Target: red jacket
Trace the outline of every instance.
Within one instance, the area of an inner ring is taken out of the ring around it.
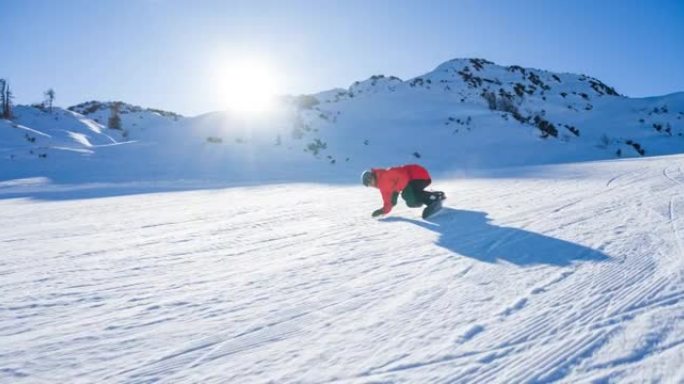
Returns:
[[[422,166],[415,164],[401,166],[384,169],[372,169],[377,181],[377,187],[380,191],[383,201],[383,212],[386,214],[390,212],[392,208],[392,197],[393,193],[402,191],[408,184],[412,180],[430,180],[431,178],[427,170]]]

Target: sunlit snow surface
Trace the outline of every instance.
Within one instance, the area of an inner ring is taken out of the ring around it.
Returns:
[[[646,381],[681,382],[684,378],[684,156],[667,157],[506,169],[469,176],[436,179],[433,186],[449,195],[443,213],[425,222],[418,211],[401,204],[385,219],[372,219],[369,214],[381,205],[378,192],[351,184],[264,184],[179,191],[145,184],[52,186],[43,178],[0,184],[0,382],[153,382],[250,383],[393,382],[397,383]]]

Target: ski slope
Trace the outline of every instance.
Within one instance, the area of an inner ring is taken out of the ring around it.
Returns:
[[[448,193],[444,212],[428,221],[420,220],[420,211],[400,205],[385,219],[372,219],[369,214],[381,205],[378,192],[353,184],[259,184],[181,191],[159,190],[143,185],[52,190],[37,179],[0,185],[0,225],[4,230],[0,242],[0,382],[255,383],[399,383],[636,382],[649,381],[673,383],[684,381],[684,155],[503,169],[435,178],[434,187]]]

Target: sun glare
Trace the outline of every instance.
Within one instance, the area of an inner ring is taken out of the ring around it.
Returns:
[[[266,112],[272,108],[274,103],[277,89],[277,79],[274,71],[269,65],[264,62],[254,60],[228,61],[221,69],[221,84],[223,96],[228,109],[237,113],[261,113]]]

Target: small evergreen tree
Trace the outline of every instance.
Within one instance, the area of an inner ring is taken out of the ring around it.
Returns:
[[[111,104],[110,109],[110,116],[108,120],[108,128],[122,130],[121,121],[120,114],[119,116],[120,110],[120,102],[115,102]]]
[[[4,110],[5,98],[4,96],[5,94],[6,81],[4,79],[0,79],[0,116]]]
[[[11,101],[13,97],[10,88],[9,83],[4,79],[0,79],[0,117],[7,119],[12,119],[12,105]]]
[[[4,114],[5,96],[5,92],[6,82],[4,79],[0,79],[0,118],[4,118]]]

